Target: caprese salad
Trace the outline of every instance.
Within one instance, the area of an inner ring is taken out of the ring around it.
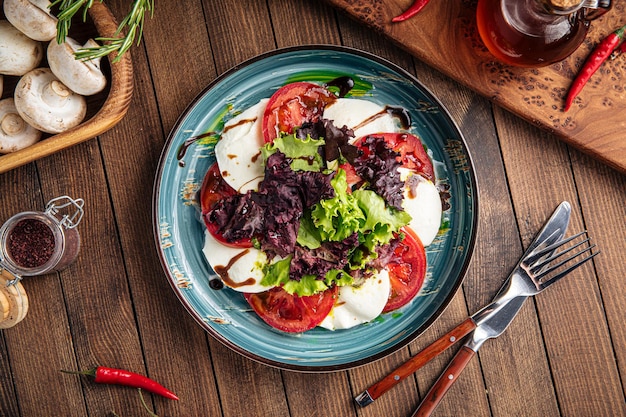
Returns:
[[[398,309],[415,299],[423,283],[427,266],[425,250],[438,233],[443,215],[432,162],[419,138],[407,132],[397,109],[360,98],[349,98],[326,85],[307,82],[294,82],[281,87],[270,98],[262,100],[226,122],[214,150],[216,161],[207,172],[200,191],[202,217],[206,228],[203,254],[225,287],[242,293],[254,312],[269,325],[284,332],[298,333],[320,326],[331,330],[344,329],[371,321],[382,313]]]

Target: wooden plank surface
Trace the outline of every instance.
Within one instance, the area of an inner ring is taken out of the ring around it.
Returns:
[[[622,285],[626,272],[626,176],[505,110],[375,32],[327,4],[313,0],[206,0],[157,4],[154,18],[146,23],[144,42],[132,50],[135,74],[135,95],[127,116],[114,129],[90,141],[0,175],[0,223],[21,210],[41,210],[48,200],[62,193],[86,199],[86,215],[79,227],[83,243],[77,262],[62,272],[22,280],[32,306],[23,322],[0,333],[0,416],[18,417],[44,415],[125,417],[146,415],[134,389],[96,384],[84,378],[59,373],[60,369],[84,369],[98,364],[127,368],[155,378],[179,395],[178,403],[147,394],[148,407],[161,416],[409,417],[457,348],[453,348],[364,409],[354,405],[353,397],[489,301],[547,216],[562,199],[573,202],[572,230],[586,228],[603,253],[593,262],[527,303],[505,334],[485,344],[435,412],[433,416],[538,417],[625,416],[626,358],[626,286]],[[414,74],[441,99],[464,134],[473,157],[480,193],[480,219],[477,245],[464,284],[440,319],[407,347],[382,360],[355,369],[325,374],[307,374],[270,368],[240,356],[206,334],[187,313],[173,293],[160,266],[152,232],[152,190],[157,163],[166,138],[180,113],[211,80],[241,61],[278,47],[325,42],[359,48],[386,58]],[[129,10],[127,0],[106,1],[117,17]]]
[[[424,62],[526,120],[558,136],[568,143],[621,171],[626,173],[626,142],[623,138],[626,125],[626,59],[624,55],[608,62],[593,77],[568,112],[563,112],[563,101],[571,82],[594,46],[604,37],[614,30],[626,24],[625,0],[615,0],[611,11],[594,21],[583,45],[567,59],[546,67],[530,69],[509,66],[496,61],[483,45],[477,32],[475,14],[477,0],[432,1],[416,16],[404,22],[392,23],[391,19],[410,6],[413,0],[325,0],[373,30],[383,35]]]

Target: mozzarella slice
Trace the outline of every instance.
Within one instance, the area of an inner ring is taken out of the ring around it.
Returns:
[[[355,139],[371,134],[394,132],[398,129],[395,118],[388,113],[384,107],[367,100],[351,98],[339,98],[333,103],[327,106],[324,111],[323,117],[333,121],[334,125],[340,128],[344,126],[354,130]]]
[[[367,279],[360,287],[346,286],[340,288],[338,297],[333,308],[325,319],[318,325],[329,330],[347,329],[363,323],[369,322],[379,316],[387,303],[390,291],[390,285],[389,274],[385,268],[377,274]]]
[[[435,185],[430,181],[408,169],[399,168],[401,179],[405,181],[404,196],[402,206],[406,212],[410,214],[412,218],[409,226],[418,236],[424,246],[430,245],[439,232],[442,214],[442,206],[439,193]]]
[[[205,231],[205,243],[203,249],[204,255],[211,267],[222,279],[224,285],[237,291],[243,292],[254,293],[262,292],[271,288],[260,284],[264,275],[262,269],[267,262],[267,257],[264,252],[255,248],[238,248],[226,246],[218,241],[207,231]]]
[[[269,99],[262,99],[259,103],[249,108],[226,123],[220,140],[215,147],[215,156],[222,175],[225,181],[238,192],[243,193],[249,190],[257,190],[259,184],[264,176],[264,168],[260,150],[264,143],[262,132],[262,126],[263,114]]]

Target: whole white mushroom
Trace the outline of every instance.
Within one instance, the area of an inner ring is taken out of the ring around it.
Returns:
[[[59,44],[53,39],[49,44],[47,50],[48,63],[53,73],[68,87],[77,94],[86,95],[86,96],[95,94],[103,90],[106,86],[107,80],[100,68],[101,57],[90,60],[77,60],[74,55],[76,51],[82,48],[99,47],[98,43],[90,38],[82,47],[77,41],[67,36],[65,42]]]
[[[84,97],[73,92],[58,79],[49,68],[37,68],[24,75],[19,81],[15,89],[14,97],[17,110],[27,123],[42,131],[55,134],[62,132],[80,124],[86,115],[86,101]]]
[[[9,22],[18,29],[32,39],[39,41],[48,41],[56,37],[57,29],[57,18],[51,14],[50,6],[51,2],[47,0],[4,0],[4,14]]]
[[[15,106],[13,97],[0,100],[0,154],[5,154],[17,151],[33,144],[40,140],[42,133],[30,125],[19,115]]]
[[[0,58],[0,74],[18,76],[20,76],[37,67],[43,58],[43,44],[30,38],[16,28],[6,20],[0,20]]]

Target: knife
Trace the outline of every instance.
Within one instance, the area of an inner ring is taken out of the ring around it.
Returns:
[[[468,334],[473,331],[472,337],[460,350],[442,376],[448,379],[444,382],[440,379],[426,397],[422,405],[429,401],[433,410],[441,399],[441,393],[446,391],[454,382],[460,372],[486,340],[496,337],[504,332],[518,312],[526,299],[525,290],[524,273],[522,269],[522,261],[532,255],[537,249],[549,246],[561,240],[565,234],[568,226],[571,214],[571,205],[565,200],[555,210],[552,215],[530,245],[491,303],[483,308],[428,346],[381,380],[354,398],[356,403],[361,406],[368,405],[401,381],[413,373]],[[543,257],[548,258],[553,251],[548,253]],[[437,391],[433,392],[436,387]]]

